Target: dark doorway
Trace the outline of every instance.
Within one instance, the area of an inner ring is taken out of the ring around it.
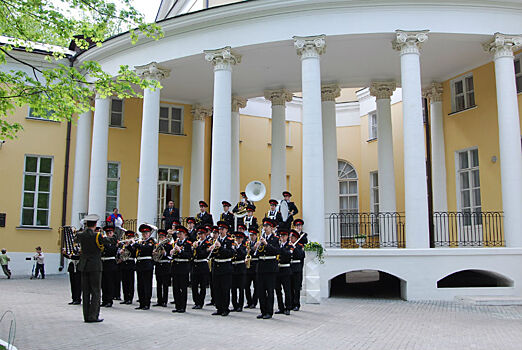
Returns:
[[[401,279],[385,272],[374,270],[359,270],[345,273],[337,276],[331,280],[330,289],[330,296],[335,297],[352,298],[401,299]]]
[[[461,288],[494,287],[512,287],[514,282],[510,279],[504,276],[494,272],[482,270],[463,270],[447,276],[437,282],[437,288]]]

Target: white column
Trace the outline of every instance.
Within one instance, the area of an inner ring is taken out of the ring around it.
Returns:
[[[286,185],[286,102],[292,101],[292,94],[285,89],[280,89],[276,90],[267,90],[264,94],[266,99],[271,101],[271,181],[270,185],[271,191],[270,198],[282,199],[282,192],[287,190]]]
[[[340,87],[336,84],[328,84],[322,86],[321,90],[322,104],[323,149],[324,165],[324,189],[325,211],[326,215],[339,212],[339,196],[338,173],[337,145],[336,126],[336,106],[335,99],[340,96]]]
[[[232,66],[240,62],[240,56],[233,53],[230,47],[226,47],[221,49],[205,51],[205,59],[213,64],[214,68],[214,93],[213,108],[214,110],[212,132],[212,148],[211,171],[210,196],[210,211],[216,221],[222,209],[221,202],[224,200],[231,201],[231,137],[232,83]]]
[[[157,211],[158,191],[158,145],[159,123],[160,97],[161,88],[147,88],[144,90],[140,153],[140,165],[138,195],[138,204],[137,223],[140,224],[145,222],[155,224],[158,215]],[[170,71],[159,67],[155,61],[151,63],[143,66],[135,67],[136,73],[144,79],[158,81],[169,76]]]
[[[88,214],[98,214],[102,220],[105,216],[106,204],[107,168],[108,136],[110,105],[110,98],[101,98],[98,94],[95,100],[95,108],[93,126],[92,139],[89,186],[89,195]]]
[[[73,188],[72,195],[71,225],[79,229],[81,225],[80,224],[79,213],[87,213],[89,200],[89,167],[91,147],[92,115],[92,111],[87,111],[80,115],[78,119],[76,137],[76,145],[74,163]]]
[[[522,158],[520,140],[520,121],[515,80],[513,51],[518,50],[522,45],[522,36],[513,36],[496,33],[491,41],[484,44],[485,49],[494,53],[497,101],[499,132],[500,162],[501,175],[502,203],[504,215],[504,234],[507,247],[522,247]]]
[[[441,83],[433,82],[429,88],[424,91],[424,96],[430,100],[430,121],[431,139],[432,179],[433,209],[434,212],[444,212],[448,211],[447,201],[446,172],[445,145],[443,124],[442,99],[443,88]]]
[[[191,171],[190,194],[190,215],[196,215],[199,211],[199,201],[204,199],[204,175],[205,137],[205,120],[212,115],[212,109],[203,107],[199,105],[194,105],[192,108],[192,137],[191,160]]]
[[[420,44],[427,40],[427,31],[397,31],[393,45],[394,49],[400,51],[401,71],[401,79],[403,102],[404,166],[405,199],[406,243],[406,248],[429,248],[428,210],[425,156],[425,146],[422,104],[420,65]]]
[[[370,95],[376,96],[376,104],[378,139],[378,171],[379,211],[383,213],[389,213],[396,212],[396,198],[394,168],[393,137],[390,99],[396,87],[395,82],[373,82],[370,87]]]
[[[232,100],[231,129],[232,138],[231,136],[231,193],[232,205],[239,201],[240,185],[240,152],[239,148],[240,142],[240,117],[239,108],[246,108],[247,99],[233,95]]]
[[[302,169],[302,199],[303,217],[306,224],[306,230],[309,234],[309,240],[324,243],[326,225],[325,218],[324,189],[323,135],[322,127],[321,88],[320,55],[326,51],[325,35],[309,37],[294,37],[294,44],[301,59],[302,66],[303,124]]]

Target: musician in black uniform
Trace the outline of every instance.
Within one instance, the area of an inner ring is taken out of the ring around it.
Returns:
[[[299,311],[300,307],[300,297],[302,285],[303,274],[303,270],[305,254],[304,247],[300,240],[299,242],[300,234],[295,230],[291,230],[290,242],[294,247],[290,264],[291,262],[292,276],[291,280],[292,298],[292,311]]]
[[[294,247],[288,242],[289,231],[283,228],[278,230],[280,246],[279,264],[278,265],[279,269],[276,281],[276,293],[278,305],[278,310],[275,314],[281,314],[290,315],[290,311],[292,307],[291,284],[292,271],[290,264]],[[284,300],[283,297],[283,291],[284,293]]]
[[[81,284],[81,273],[77,267],[80,257],[80,250],[78,246],[74,244],[71,252],[68,255],[65,248],[62,249],[62,255],[66,258],[70,260],[67,271],[69,274],[70,283],[72,300],[68,305],[77,305],[81,304],[81,291],[82,293]]]
[[[231,288],[233,311],[236,312],[240,312],[243,310],[244,302],[244,290],[246,271],[245,259],[247,254],[246,245],[244,243],[245,233],[238,231],[233,233],[234,244],[233,245],[234,254],[232,260],[233,273],[232,274],[232,288]]]
[[[201,212],[196,215],[196,224],[199,226],[207,224],[213,225],[214,224],[213,220],[212,215],[208,213],[208,204],[204,201],[199,201],[200,211]]]
[[[223,221],[218,221],[219,235],[212,246],[208,248],[212,253],[212,279],[215,305],[217,310],[212,315],[228,316],[229,312],[230,296],[230,292],[232,281],[232,276],[233,268],[231,263],[234,252],[232,247],[233,241],[228,235],[229,225]]]
[[[101,322],[104,320],[99,318],[100,304],[101,280],[102,267],[101,256],[101,251],[106,239],[102,237],[101,233],[95,233],[96,224],[99,219],[98,215],[93,214],[85,216],[86,228],[84,231],[77,233],[74,241],[81,244],[81,253],[78,265],[78,270],[81,271],[83,310],[84,321],[89,323],[94,322]]]
[[[118,268],[116,261],[117,249],[117,240],[114,236],[114,224],[108,222],[104,229],[107,241],[102,245],[104,246],[101,257],[103,267],[102,276],[102,307],[112,307],[113,303],[114,289],[114,280],[117,278]]]
[[[248,230],[249,237],[246,243],[247,255],[250,255],[250,266],[246,268],[245,287],[245,294],[247,303],[246,308],[252,309],[256,307],[258,298],[257,295],[257,290],[256,271],[259,258],[258,259],[257,254],[258,253],[254,254],[254,246],[257,241],[258,228],[252,228]],[[253,290],[250,289],[253,284]]]
[[[167,239],[167,231],[159,228],[158,233],[158,243],[154,249],[153,258],[154,256],[155,273],[157,293],[157,303],[152,306],[156,306],[167,307],[169,288],[171,280],[171,260],[170,253],[173,247]]]
[[[152,254],[155,244],[155,240],[151,237],[152,227],[149,225],[144,223],[139,226],[139,230],[142,235],[142,239],[132,245],[135,247],[137,260],[136,264],[137,278],[139,305],[136,309],[141,310],[150,310],[150,302],[152,295],[152,282],[154,265],[152,259]]]
[[[219,227],[217,226],[211,226],[207,224],[207,225],[204,226],[208,229],[209,235],[209,241],[211,242],[215,242],[215,241],[219,235]],[[215,300],[214,293],[214,288],[212,280],[212,273],[210,273],[209,277],[210,291],[211,299],[209,303],[207,303],[207,306],[211,306],[215,305],[214,300]],[[212,257],[210,257],[210,260],[212,260]],[[212,264],[212,262],[209,263]]]
[[[198,230],[198,240],[193,245],[193,254],[192,287],[192,293],[194,304],[193,309],[202,309],[203,307],[206,293],[206,289],[209,283],[210,272],[208,262],[208,257],[209,253],[207,249],[211,244],[207,236],[208,230],[204,227],[200,227]]]
[[[255,206],[251,205],[248,205],[246,211],[247,211],[247,215],[243,218],[242,217],[242,222],[246,229],[247,230],[248,230],[252,227],[258,229],[259,227],[257,219],[254,215],[255,210]]]
[[[237,213],[241,211],[249,205],[253,205],[255,209],[255,207],[254,203],[247,198],[246,192],[240,192],[241,197],[241,201],[236,204],[232,211],[233,213]]]
[[[175,308],[172,312],[184,313],[186,311],[187,297],[187,290],[189,282],[189,274],[191,267],[191,260],[193,255],[192,250],[192,242],[187,239],[187,235],[188,231],[186,227],[180,225],[176,227],[178,234],[178,238],[172,249],[171,254],[173,262],[172,263],[172,273],[174,278],[173,291],[174,289]]]
[[[135,261],[136,251],[129,240],[133,239],[135,236],[135,232],[130,230],[129,230],[124,233],[126,240],[119,243],[118,259],[120,262],[120,266],[122,279],[123,301],[119,304],[132,304],[134,295],[135,287],[135,275],[136,265]]]
[[[188,217],[186,220],[187,228],[188,232],[187,237],[187,239],[193,242],[195,242],[197,239],[197,232],[196,221],[194,217]]]
[[[278,237],[273,233],[276,223],[273,219],[265,218],[263,220],[263,227],[265,230],[265,234],[254,246],[254,251],[256,252],[259,259],[257,269],[257,284],[258,296],[260,304],[261,313],[256,317],[259,319],[271,319],[273,314],[274,292],[278,267],[277,255],[280,253],[280,246]]]
[[[277,225],[280,225],[283,221],[280,211],[277,210],[278,201],[274,199],[270,199],[269,201],[270,209],[267,213],[266,217],[271,219],[275,221]]]
[[[174,203],[171,199],[168,203],[168,207],[164,209],[162,217],[162,221],[164,222],[164,228],[166,229],[170,229],[174,220],[178,220],[179,222],[179,209],[174,207]]]
[[[234,227],[234,219],[235,219],[234,215],[230,210],[231,204],[227,201],[222,201],[223,209],[223,213],[221,213],[220,217],[220,221],[225,221],[229,226],[232,230]]]
[[[303,244],[304,245],[308,243],[308,234],[303,231],[304,221],[301,219],[295,219],[293,223],[294,227],[294,228],[299,234],[299,243]]]
[[[290,201],[292,195],[289,191],[284,191],[282,194],[284,199],[282,200],[287,202],[288,206],[288,216],[286,220],[279,223],[279,227],[281,227],[290,230],[291,228],[294,216],[295,215],[299,212],[295,203]]]

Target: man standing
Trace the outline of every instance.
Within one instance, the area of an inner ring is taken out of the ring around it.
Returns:
[[[292,225],[293,220],[293,216],[297,214],[299,212],[295,203],[290,201],[292,195],[289,191],[284,191],[282,194],[284,199],[283,200],[287,202],[288,208],[288,216],[286,220],[279,223],[280,228],[284,228],[290,230]]]
[[[154,249],[155,266],[157,301],[153,306],[167,307],[169,289],[171,278],[171,260],[170,253],[172,249],[172,245],[167,237],[167,231],[163,229],[158,229],[158,243]]]
[[[258,228],[249,228],[249,239],[246,244],[247,244],[247,252],[250,257],[250,265],[246,272],[245,293],[247,303],[246,308],[252,309],[256,307],[258,298],[257,295],[257,287],[256,275],[257,265],[259,259],[256,252],[254,255],[254,246],[257,240]],[[252,284],[253,288],[251,289]]]
[[[305,254],[303,244],[299,242],[300,234],[295,230],[291,230],[290,242],[294,249],[292,255],[291,261],[292,277],[291,281],[292,297],[292,311],[299,311],[300,307],[300,296],[302,285],[303,274],[303,270]]]
[[[191,266],[190,262],[193,255],[192,250],[192,242],[187,239],[188,230],[184,226],[180,225],[176,227],[178,234],[178,238],[171,251],[172,261],[173,288],[175,304],[175,309],[171,312],[183,313],[186,311],[187,297],[187,290],[189,282],[189,274]]]
[[[7,277],[9,280],[11,277],[11,272],[9,268],[8,267],[8,263],[10,260],[6,253],[7,253],[6,249],[2,249],[1,251],[0,260],[0,264],[2,267],[4,273]]]
[[[308,234],[303,231],[304,221],[303,219],[295,219],[293,223],[295,231],[299,234],[298,241],[303,245],[307,244],[308,242]]]
[[[152,254],[155,244],[154,238],[151,237],[152,227],[148,224],[144,223],[139,226],[139,231],[142,235],[142,240],[141,240],[133,245],[136,250],[136,255],[137,263],[136,261],[137,281],[137,287],[139,302],[140,305],[134,309],[141,310],[150,310],[150,302],[152,295],[153,273],[154,266],[152,259]]]
[[[123,295],[123,301],[119,304],[132,304],[135,288],[135,273],[136,265],[135,261],[136,251],[132,245],[131,241],[135,236],[135,232],[130,230],[125,232],[125,236],[126,240],[120,242],[119,257],[121,268],[122,285]]]
[[[162,221],[164,221],[164,228],[168,230],[172,227],[172,224],[174,220],[178,220],[179,222],[179,209],[174,207],[174,202],[171,200],[169,200],[167,208],[165,208],[163,212]]]
[[[213,225],[213,220],[212,215],[208,213],[208,204],[204,201],[199,201],[200,212],[196,216],[196,224],[199,226],[203,226],[207,224]]]
[[[213,245],[209,249],[212,253],[213,260],[212,269],[212,279],[215,305],[217,310],[212,315],[228,316],[229,312],[230,297],[230,293],[232,282],[232,276],[233,270],[231,261],[234,254],[232,246],[233,242],[231,238],[228,235],[229,225],[223,221],[218,221],[219,235]]]
[[[99,219],[98,215],[93,214],[85,216],[86,225],[86,229],[76,235],[75,241],[81,245],[81,253],[78,265],[78,270],[81,271],[83,308],[84,322],[90,323],[93,322],[101,322],[104,320],[99,318],[101,289],[101,275],[102,271],[101,252],[104,241],[100,233],[95,233],[96,224]]]
[[[193,309],[202,309],[204,304],[206,289],[208,285],[210,272],[208,262],[208,253],[207,249],[211,244],[207,236],[208,230],[204,226],[197,229],[198,235],[198,240],[193,244],[194,254],[192,280],[192,293],[194,304]]]
[[[263,227],[265,230],[265,236],[260,238],[260,239],[254,246],[254,250],[259,259],[257,270],[257,281],[258,295],[261,313],[256,317],[259,319],[268,319],[272,318],[273,312],[274,296],[274,292],[278,267],[277,255],[280,253],[280,245],[279,240],[273,232],[276,225],[275,221],[269,218],[263,218]]]
[[[102,307],[112,307],[114,294],[114,281],[117,277],[118,267],[116,263],[117,247],[117,241],[114,235],[114,226],[112,223],[108,223],[104,228],[107,236],[103,246],[104,246],[101,259],[102,261]]]
[[[288,242],[289,231],[285,229],[278,229],[278,233],[280,236],[280,249],[279,262],[278,266],[279,268],[276,281],[276,293],[278,305],[278,310],[275,314],[281,314],[290,315],[290,311],[292,307],[291,286],[291,276],[292,278],[291,261],[294,247]],[[284,300],[283,297],[283,291],[284,293]]]
[[[34,278],[38,278],[39,272],[41,273],[41,278],[45,280],[45,272],[44,263],[45,259],[44,255],[40,246],[39,246],[35,248],[36,252],[36,253],[33,257],[34,260],[36,260],[36,266]]]
[[[240,312],[243,310],[244,302],[244,287],[245,283],[246,267],[245,260],[247,253],[246,246],[243,242],[245,235],[243,232],[237,231],[233,233],[234,244],[233,245],[234,255],[232,259],[233,272],[232,277],[232,303],[234,312]]]
[[[234,227],[234,215],[230,210],[231,204],[227,201],[222,201],[223,211],[223,212],[220,217],[220,221],[223,221],[227,223],[232,230]]]

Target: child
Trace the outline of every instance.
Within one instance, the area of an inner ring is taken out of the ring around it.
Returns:
[[[38,278],[39,272],[41,273],[42,279],[45,279],[44,262],[44,255],[40,246],[39,246],[35,248],[36,252],[36,253],[33,257],[34,260],[36,260],[36,265],[35,274],[34,278]]]
[[[1,251],[0,260],[0,264],[2,267],[4,273],[7,277],[9,280],[11,277],[11,272],[8,267],[8,263],[10,260],[6,253],[6,249],[2,249]]]

